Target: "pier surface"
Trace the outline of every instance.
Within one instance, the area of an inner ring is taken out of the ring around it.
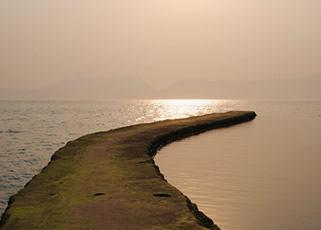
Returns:
[[[0,229],[6,230],[53,229],[174,229],[219,229],[211,220],[198,210],[196,205],[194,204],[176,188],[166,182],[152,158],[161,147],[173,141],[204,132],[212,129],[225,127],[252,120],[257,115],[253,112],[234,111],[225,113],[218,113],[182,119],[169,120],[137,125],[86,135],[68,143],[54,154],[49,164],[20,191],[10,198],[8,207],[2,217],[0,224]]]

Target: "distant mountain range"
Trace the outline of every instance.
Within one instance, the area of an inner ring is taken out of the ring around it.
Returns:
[[[33,90],[0,89],[0,99],[4,100],[8,99],[53,100],[97,100],[120,99],[158,99],[221,99],[258,99],[315,100],[321,99],[321,78],[281,79],[258,80],[254,81],[247,80],[221,80],[215,81],[192,79],[179,81],[164,89],[160,90],[155,90],[142,79],[134,77],[123,77],[103,78],[86,78],[66,80],[44,88]]]
[[[32,90],[24,90],[0,89],[0,99],[25,99],[48,100],[105,100],[119,98],[117,99],[134,98],[143,98],[150,94],[152,90],[149,85],[139,78],[119,76],[118,77],[106,78],[85,78],[64,80],[56,84],[47,86],[48,87]]]
[[[161,92],[160,93],[160,98],[202,98],[233,99],[237,98],[244,99],[308,99],[321,99],[321,77],[319,78],[295,79],[285,79],[253,80],[222,80],[218,81],[198,80],[193,79],[191,80],[185,80],[177,82]]]

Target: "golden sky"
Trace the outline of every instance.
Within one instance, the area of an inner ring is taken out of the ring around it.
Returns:
[[[317,76],[321,74],[321,0],[226,0],[60,0],[0,0],[0,88],[37,88],[66,79],[82,77],[107,77],[117,75],[129,75],[138,77],[155,87],[167,86],[178,80],[195,78],[211,80],[224,79],[249,79],[282,78]]]

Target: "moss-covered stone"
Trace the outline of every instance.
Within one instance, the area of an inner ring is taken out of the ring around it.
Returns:
[[[212,129],[231,125],[251,120],[256,116],[254,112],[237,112],[232,112],[194,117],[184,119],[170,120],[138,125],[87,135],[69,143],[54,154],[49,164],[41,173],[37,175],[20,191],[10,198],[9,205],[2,217],[0,225],[2,229],[26,230],[33,229],[154,229],[219,229],[209,218],[199,211],[195,205],[177,189],[166,182],[152,158],[159,148],[173,141]]]

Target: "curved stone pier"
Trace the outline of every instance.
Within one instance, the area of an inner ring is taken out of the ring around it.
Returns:
[[[136,125],[87,135],[70,142],[54,154],[49,164],[20,191],[10,198],[8,207],[3,215],[0,223],[1,229],[23,230],[36,229],[156,229],[219,229],[211,220],[198,210],[196,205],[194,204],[176,188],[166,182],[152,158],[161,147],[173,141],[197,134],[216,128],[225,127],[252,120],[257,115],[253,112],[233,111],[235,112],[219,113],[182,119],[161,121],[148,124]]]

